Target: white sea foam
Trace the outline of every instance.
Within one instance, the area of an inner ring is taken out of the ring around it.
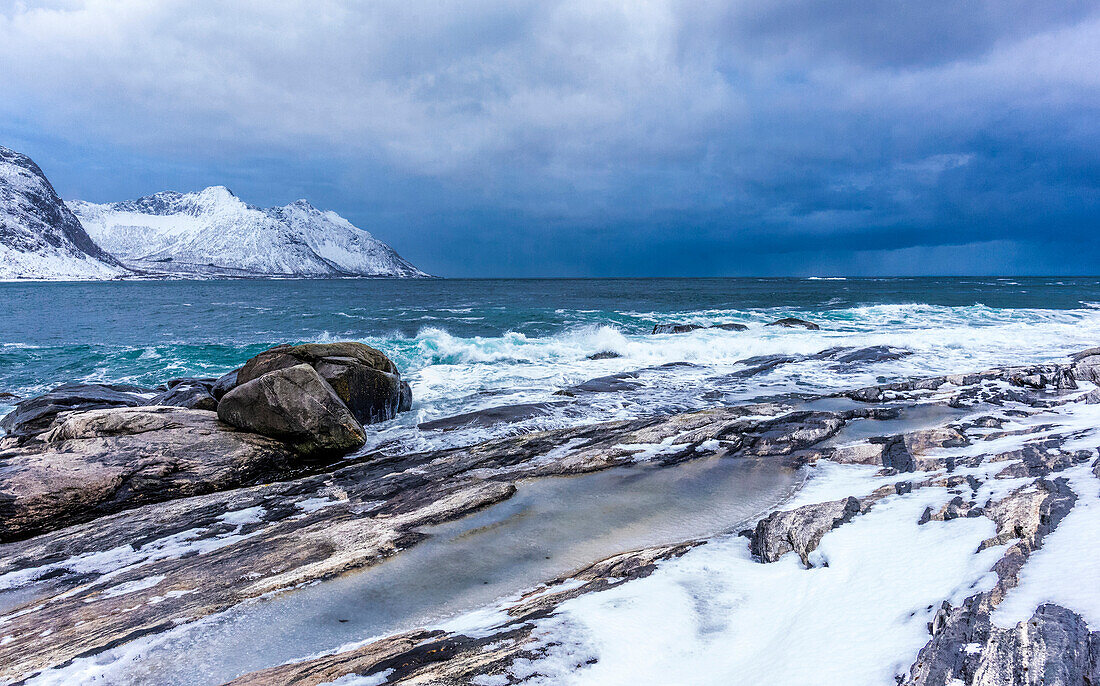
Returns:
[[[460,337],[440,327],[423,327],[414,338],[367,338],[395,360],[413,386],[415,412],[380,427],[372,446],[397,440],[407,449],[466,443],[513,431],[548,428],[604,419],[624,418],[659,412],[683,411],[758,397],[795,392],[822,393],[905,378],[1063,359],[1066,354],[1100,343],[1100,312],[1093,310],[996,309],[980,305],[952,307],[917,304],[867,306],[817,312],[778,310],[706,310],[669,313],[623,311],[615,314],[616,324],[587,323],[552,335],[536,336],[513,331],[497,336]],[[415,423],[496,406],[562,400],[555,392],[593,377],[636,371],[637,392],[586,395],[576,399],[570,409],[496,427],[426,435],[413,429]],[[744,368],[743,359],[764,355],[808,356],[836,346],[854,347],[889,346],[913,353],[898,360],[840,366],[816,359],[786,364],[743,380],[727,376]],[[738,332],[704,328],[686,334],[648,335],[655,321],[708,325],[730,322],[746,323],[750,329]],[[790,314],[821,323],[822,331],[769,327],[764,324]],[[611,351],[620,357],[590,361],[589,354]],[[659,367],[685,361],[692,366]]]

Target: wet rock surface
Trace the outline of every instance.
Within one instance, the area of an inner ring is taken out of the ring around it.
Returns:
[[[262,595],[367,566],[423,539],[420,526],[450,520],[512,496],[518,479],[593,471],[634,462],[641,456],[666,465],[705,456],[775,457],[778,469],[800,465],[803,451],[830,437],[853,417],[837,413],[805,411],[761,419],[760,415],[781,410],[773,405],[755,405],[533,433],[472,446],[405,456],[363,456],[360,462],[335,471],[267,485],[235,489],[138,508],[0,547],[0,573],[45,581],[55,594],[25,603],[2,628],[13,640],[0,648],[0,677],[10,678],[64,662],[80,654],[93,653],[145,633],[164,630],[174,617],[198,618]],[[126,550],[122,571],[89,573],[78,561],[121,546]],[[104,593],[104,587],[161,578],[156,585],[119,596]],[[46,621],[57,629],[43,639],[32,628]],[[188,531],[185,541],[172,538]]]
[[[663,334],[681,334],[703,329],[715,329],[729,331],[744,331],[749,328],[747,325],[738,323],[727,323],[711,325],[706,326],[693,324],[672,323],[668,324],[659,324],[655,325],[651,333],[652,335]]]
[[[553,415],[558,409],[570,405],[569,401],[529,403],[495,407],[468,413],[461,414],[420,423],[417,427],[423,430],[440,431],[449,431],[476,426],[491,426],[505,422],[512,422],[536,417]]]

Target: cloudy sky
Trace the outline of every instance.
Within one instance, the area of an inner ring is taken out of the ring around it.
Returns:
[[[301,197],[346,215],[426,270],[445,276],[563,276],[992,273],[1099,273],[1100,266],[1100,4],[1092,0],[850,0],[461,1],[409,2],[119,0],[0,2],[0,142],[35,157],[64,197],[102,202],[223,183],[254,205],[282,204]]]

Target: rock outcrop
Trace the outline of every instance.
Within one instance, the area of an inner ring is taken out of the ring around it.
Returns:
[[[787,553],[793,551],[798,554],[804,565],[810,566],[809,554],[816,549],[825,534],[850,520],[860,512],[860,502],[854,496],[842,500],[808,505],[792,510],[773,513],[758,522],[750,537],[750,551],[763,562],[774,562]]]
[[[0,542],[12,541],[143,505],[247,485],[289,475],[301,467],[299,457],[282,443],[253,433],[238,431],[219,422],[213,412],[172,407],[132,407],[76,412],[26,447],[0,452]]]
[[[46,394],[22,401],[8,414],[0,420],[0,427],[12,438],[23,439],[49,430],[61,413],[113,407],[134,407],[148,404],[155,395],[154,391],[136,386],[123,384],[74,384],[61,385]]]

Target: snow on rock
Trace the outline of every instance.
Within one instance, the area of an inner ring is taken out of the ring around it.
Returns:
[[[0,280],[24,279],[61,280],[109,279],[130,273],[119,262],[99,248],[86,233],[80,222],[63,203],[39,167],[27,156],[0,145]]]
[[[184,276],[281,276],[320,277],[338,276],[427,277],[385,244],[333,212],[318,210],[303,199],[285,206],[265,209],[247,204],[221,185],[190,193],[167,191],[134,200],[101,205],[76,200],[68,203],[93,239],[104,249],[134,268],[157,273]]]
[[[947,491],[930,487],[904,497],[888,497],[869,512],[824,535],[819,550],[824,564],[807,570],[794,553],[766,566],[754,561],[745,539],[733,538],[703,546],[661,567],[650,577],[568,601],[541,628],[551,649],[531,667],[542,677],[529,683],[638,684],[807,683],[892,684],[927,639],[927,625],[934,607],[945,597],[958,601],[981,583],[1002,550],[993,548],[974,554],[979,543],[994,532],[992,522],[981,517],[917,525],[922,508],[947,501]]]

